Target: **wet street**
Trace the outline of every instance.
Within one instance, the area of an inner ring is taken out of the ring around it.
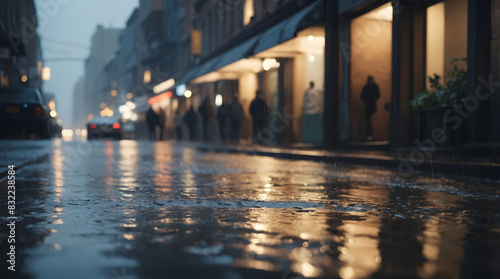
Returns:
[[[9,232],[6,225],[2,225],[0,249],[2,256],[1,278],[73,279],[128,278],[221,278],[225,279],[264,278],[500,278],[500,193],[497,182],[422,174],[403,179],[394,171],[381,168],[287,160],[239,154],[205,153],[191,146],[165,142],[129,141],[64,141],[56,139],[39,141],[2,141],[2,173],[0,201],[2,223],[7,224],[8,192],[7,164],[19,164],[15,176],[16,196],[15,255],[15,272],[8,270]]]

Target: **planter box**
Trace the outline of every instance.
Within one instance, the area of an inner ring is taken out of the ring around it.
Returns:
[[[450,119],[454,119],[461,116],[455,113],[452,107],[436,107],[438,108],[426,109],[421,109],[416,112],[416,119],[417,137],[419,141],[430,139],[434,141],[437,147],[449,147],[460,146],[464,144],[463,130],[463,123],[466,119],[462,119],[461,125],[455,130],[452,125],[456,125],[456,121],[450,121]],[[445,139],[443,142],[435,141],[436,136],[432,134],[437,131],[439,132],[444,131]],[[445,112],[447,114],[448,124],[445,118]]]

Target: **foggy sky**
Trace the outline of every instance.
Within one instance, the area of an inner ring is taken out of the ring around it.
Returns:
[[[84,60],[88,57],[91,38],[98,24],[102,24],[105,27],[124,28],[127,20],[134,8],[138,6],[138,0],[35,0],[39,23],[38,30],[41,40],[44,62],[44,66],[51,67],[51,80],[44,82],[43,89],[45,93],[54,93],[56,97],[57,109],[59,116],[63,122],[63,128],[68,128],[72,121],[73,93],[74,86],[78,79],[84,75]],[[71,61],[54,61],[54,59],[68,59],[78,59]]]

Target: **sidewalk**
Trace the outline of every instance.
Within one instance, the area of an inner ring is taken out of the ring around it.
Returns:
[[[238,153],[252,155],[267,156],[284,159],[299,160],[308,160],[335,164],[339,163],[344,164],[354,164],[384,167],[392,169],[399,172],[401,176],[409,177],[415,172],[423,172],[435,175],[440,174],[496,180],[500,180],[500,158],[492,156],[479,158],[477,153],[471,154],[472,152],[465,150],[460,151],[461,156],[455,156],[448,151],[436,150],[415,149],[400,151],[379,151],[354,149],[338,151],[315,149],[308,149],[269,147],[257,145],[223,145],[200,144],[196,146],[200,151],[217,152]],[[495,152],[483,152],[483,154],[489,154],[493,155],[499,153]]]

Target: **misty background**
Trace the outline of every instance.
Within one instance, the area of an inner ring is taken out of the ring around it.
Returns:
[[[132,12],[138,5],[138,0],[66,0],[62,1],[48,0],[35,0],[37,14],[39,21],[38,30],[41,40],[44,62],[44,66],[51,67],[51,80],[44,82],[43,88],[45,93],[54,93],[56,98],[57,110],[63,123],[63,127],[67,127],[72,121],[73,88],[78,79],[84,75],[84,61],[89,56],[91,38],[97,26],[102,25],[106,27],[124,28],[127,20]]]

